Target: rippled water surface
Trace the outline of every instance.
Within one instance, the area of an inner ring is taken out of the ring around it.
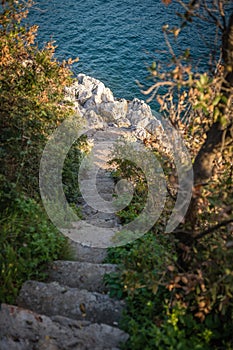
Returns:
[[[57,55],[59,59],[78,56],[80,60],[74,67],[76,73],[82,72],[101,80],[114,92],[115,96],[130,99],[134,97],[144,98],[134,80],[144,82],[147,75],[146,66],[154,60],[167,60],[165,52],[166,47],[161,27],[166,23],[175,26],[177,19],[175,13],[178,9],[178,5],[174,3],[167,7],[162,4],[160,0],[85,0],[81,1],[77,0],[39,0],[30,15],[30,21],[39,25],[38,39],[41,44],[51,39],[56,40],[57,47]],[[201,40],[202,34],[209,32],[207,27],[194,32],[190,28],[179,38],[178,47],[184,48],[190,47],[195,58],[199,62],[208,55],[208,50]]]

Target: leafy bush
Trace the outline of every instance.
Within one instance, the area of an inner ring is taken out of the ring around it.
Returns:
[[[31,1],[26,2],[11,0],[4,2],[0,16],[0,108],[1,112],[0,125],[1,132],[0,149],[2,159],[1,170],[10,181],[15,183],[29,194],[34,195],[38,192],[38,180],[39,160],[48,137],[64,119],[73,113],[68,102],[64,103],[64,87],[72,84],[72,73],[69,67],[72,61],[59,63],[54,57],[55,46],[50,42],[40,51],[35,41],[37,26],[28,27],[25,23],[29,7],[32,5]]]
[[[0,228],[1,232],[0,239],[0,244],[1,248],[0,255],[0,300],[3,302],[13,303],[17,294],[19,289],[25,280],[34,278],[39,279],[46,277],[44,273],[48,263],[54,260],[69,257],[69,252],[66,238],[59,233],[53,225],[49,223],[46,213],[34,199],[27,198],[15,190],[14,186],[5,181],[1,177],[0,196],[0,205],[1,209],[0,220]]]
[[[78,183],[79,171],[80,164],[86,154],[89,153],[88,144],[86,136],[84,135],[77,140],[72,146],[69,151],[65,160],[63,168],[62,177],[63,188],[68,202],[72,204],[77,204],[78,199],[81,195],[79,189]]]
[[[203,201],[199,209],[198,219],[200,234],[196,233],[196,239],[189,238],[180,231],[169,234],[164,233],[171,206],[174,201],[167,201],[166,206],[159,220],[150,232],[134,242],[123,247],[109,249],[108,261],[119,264],[120,272],[108,275],[104,278],[110,289],[110,295],[125,299],[127,306],[121,325],[124,330],[130,334],[129,340],[123,345],[122,349],[153,349],[188,350],[191,346],[195,349],[232,349],[233,313],[233,274],[232,267],[233,251],[231,226],[218,225],[218,220],[222,223],[222,216],[228,218],[228,212],[232,205],[232,183],[231,168],[225,164],[221,178],[216,178],[207,186],[199,198]],[[143,191],[138,204],[140,210],[135,210],[138,189],[146,187],[143,176],[139,177],[134,167],[130,170],[130,164],[120,161],[115,176],[129,179],[133,182],[136,195],[126,209],[118,213],[124,223],[132,220],[139,214],[143,204]],[[170,174],[171,170],[164,168],[166,175]],[[211,222],[211,229],[207,229]],[[172,182],[169,186],[172,191]],[[169,167],[169,161],[165,164]]]
[[[133,349],[138,350],[144,348],[148,350],[161,349],[167,349],[174,350],[178,349],[187,350],[191,347],[197,350],[202,349],[232,349],[232,328],[233,309],[230,301],[232,290],[232,275],[231,271],[232,252],[227,256],[221,247],[216,246],[208,258],[206,254],[208,250],[203,248],[193,258],[203,262],[206,283],[203,290],[203,279],[200,279],[200,271],[193,270],[188,273],[183,272],[178,273],[178,257],[174,249],[173,241],[161,233],[156,234],[151,232],[133,243],[124,247],[112,248],[109,251],[108,261],[120,264],[120,272],[105,276],[105,281],[108,285],[112,296],[125,299],[127,306],[120,326],[130,334],[130,338],[121,348],[125,350]],[[206,300],[210,300],[212,298],[212,308],[206,311],[207,305]],[[199,313],[204,313],[205,317],[201,318]],[[212,241],[212,248],[216,242]],[[209,268],[205,263],[207,259]],[[228,265],[228,269],[224,272]]]
[[[26,21],[29,8],[33,4],[31,0],[25,1],[8,0],[2,2],[0,10],[0,145],[1,164],[0,171],[0,228],[1,232],[0,241],[0,300],[9,303],[14,302],[19,289],[24,281],[32,278],[41,279],[45,277],[45,271],[47,264],[53,260],[69,257],[69,253],[67,241],[50,222],[40,203],[38,182],[40,158],[48,138],[63,121],[74,113],[71,104],[64,97],[64,87],[73,83],[71,67],[72,60],[58,62],[54,56],[55,46],[51,41],[40,50],[35,42],[37,30],[37,26],[28,27]],[[64,190],[70,203],[76,200],[78,193],[77,183],[71,170],[75,163],[79,163],[81,153],[75,145],[66,158],[63,175],[64,179]]]

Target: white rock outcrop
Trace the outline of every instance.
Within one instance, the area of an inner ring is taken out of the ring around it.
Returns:
[[[161,122],[152,113],[150,106],[142,100],[135,98],[130,102],[123,98],[121,99],[114,98],[113,94],[110,89],[106,87],[103,83],[96,79],[84,74],[79,74],[74,84],[70,87],[66,88],[66,99],[73,102],[76,110],[83,118],[87,124],[87,127],[98,129],[105,129],[109,126],[115,126],[121,128],[130,128],[134,134],[138,139],[143,139],[164,134],[163,128]]]

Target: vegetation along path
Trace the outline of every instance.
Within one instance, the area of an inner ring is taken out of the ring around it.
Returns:
[[[103,260],[106,256],[106,248],[91,247],[71,241],[74,256],[77,261],[55,261],[48,270],[48,280],[44,282],[30,280],[24,283],[17,300],[17,306],[3,304],[0,316],[0,327],[5,336],[0,340],[0,349],[22,350],[41,349],[51,350],[60,349],[66,350],[73,349],[107,349],[117,349],[120,343],[127,340],[128,335],[118,328],[118,324],[124,306],[123,302],[110,298],[103,281],[103,275],[115,271],[117,267],[111,264],[102,264]],[[107,227],[110,231],[119,226],[119,222],[115,214],[108,215],[89,208],[83,200],[82,210],[85,220],[90,222],[99,229],[100,242],[109,238],[101,235],[101,225]],[[97,178],[100,190],[105,190],[105,196],[109,196],[113,192],[114,184],[106,169],[102,170],[101,177]],[[78,221],[74,230],[80,232],[81,236],[90,238],[91,232],[85,231]],[[96,139],[101,138],[101,132],[96,134]],[[104,131],[110,136],[115,133]],[[100,153],[105,157],[104,151]]]
[[[88,195],[92,200],[92,190],[87,182],[92,175],[89,170],[89,177],[84,175],[82,182],[85,198],[80,197],[79,203],[81,208],[83,220],[74,223],[73,228],[69,230],[70,244],[75,261],[56,261],[49,267],[47,282],[29,280],[24,283],[17,299],[17,305],[1,304],[0,323],[1,335],[0,346],[1,350],[9,349],[16,350],[47,349],[45,350],[93,349],[98,350],[117,349],[121,342],[125,342],[129,336],[119,329],[118,325],[124,306],[124,302],[110,298],[103,280],[103,276],[118,269],[114,264],[102,264],[107,255],[107,247],[111,245],[110,240],[112,236],[121,226],[118,217],[113,213],[105,213],[88,205]],[[68,98],[73,100],[77,113],[83,117],[87,123],[93,145],[94,161],[99,170],[96,176],[95,182],[102,199],[110,202],[115,192],[115,185],[110,173],[111,169],[107,162],[111,158],[108,145],[122,137],[138,140],[146,134],[150,135],[147,130],[160,126],[159,122],[153,117],[149,107],[143,102],[136,99],[129,104],[126,100],[116,101],[109,90],[101,82],[81,74],[67,94]],[[78,234],[80,242],[72,239],[72,235]],[[91,223],[91,229],[86,228],[85,223]]]

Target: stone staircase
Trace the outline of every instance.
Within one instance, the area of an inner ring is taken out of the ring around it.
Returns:
[[[0,312],[0,350],[118,350],[121,343],[128,339],[128,335],[119,328],[119,322],[125,306],[123,302],[109,297],[106,287],[103,282],[104,275],[117,269],[116,265],[102,264],[107,254],[107,248],[112,245],[111,239],[121,226],[119,220],[113,212],[101,211],[101,202],[97,209],[88,203],[89,198],[93,204],[93,195],[89,180],[95,175],[96,187],[107,207],[115,189],[115,185],[105,165],[109,157],[109,150],[108,145],[122,136],[131,137],[141,140],[154,135],[157,141],[165,139],[161,124],[153,115],[149,107],[142,101],[135,99],[131,102],[122,99],[116,100],[110,90],[96,79],[80,74],[75,84],[67,90],[68,99],[74,103],[77,114],[82,116],[86,121],[92,134],[87,136],[94,138],[94,162],[100,169],[97,175],[90,172],[87,177],[84,172],[82,180],[85,198],[80,198],[80,204],[84,220],[74,223],[72,227],[63,232],[69,239],[74,261],[56,261],[49,268],[47,282],[30,281],[24,282],[17,301],[17,305],[10,305],[2,304]],[[98,200],[94,199],[94,203],[98,206]],[[91,224],[86,226],[84,222]]]
[[[120,343],[126,341],[129,336],[117,327],[124,307],[124,302],[110,298],[102,277],[107,273],[116,271],[116,265],[74,261],[56,261],[49,268],[47,282],[28,281],[23,284],[17,302],[18,306],[2,304],[0,315],[0,350],[39,350],[43,349],[50,350],[117,350]]]
[[[39,350],[43,349],[50,350],[117,350],[120,343],[127,341],[128,335],[117,327],[124,307],[124,302],[110,298],[103,280],[104,274],[116,271],[116,265],[91,262],[73,261],[56,261],[49,268],[47,282],[30,281],[24,282],[17,301],[17,306],[2,304],[0,315],[0,350]],[[88,255],[88,261],[92,256]],[[97,260],[95,254],[93,260]]]
[[[128,337],[119,327],[119,323],[124,307],[124,302],[110,298],[103,280],[104,275],[118,270],[116,265],[102,263],[108,253],[106,247],[111,245],[108,236],[102,234],[103,229],[113,233],[121,226],[115,213],[104,213],[87,205],[84,199],[80,198],[83,218],[92,225],[92,231],[88,232],[85,226],[84,220],[77,222],[68,237],[79,235],[80,241],[70,239],[70,245],[75,261],[56,261],[49,267],[47,282],[40,282],[31,280],[24,283],[17,299],[17,306],[2,304],[0,315],[0,350],[39,350],[43,349],[50,350],[119,350],[120,343],[126,341]],[[96,177],[96,185],[104,200],[110,200],[114,191],[114,183],[105,164],[108,157],[108,151],[105,146],[95,160],[100,168],[100,172]],[[93,138],[96,147],[102,136],[111,140],[116,133],[118,137],[124,132],[117,129],[117,133],[111,128],[107,131],[97,131]],[[85,244],[82,241],[87,235],[92,242],[92,236],[93,226],[99,231],[100,246]],[[92,192],[86,194],[91,199]],[[84,183],[84,188],[91,188]]]

